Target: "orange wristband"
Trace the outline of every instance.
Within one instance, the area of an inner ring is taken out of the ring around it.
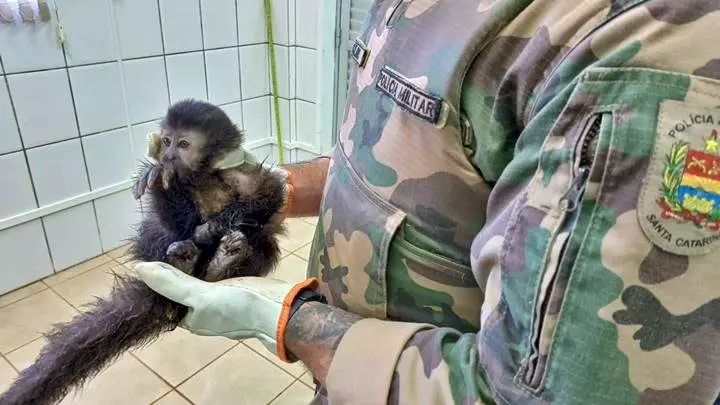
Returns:
[[[286,351],[285,342],[285,334],[290,316],[290,312],[294,301],[297,296],[303,289],[308,288],[316,289],[319,285],[317,278],[311,278],[295,285],[286,296],[283,302],[280,316],[278,322],[276,340],[278,357],[283,361],[289,363],[294,363],[294,361],[290,359]]]

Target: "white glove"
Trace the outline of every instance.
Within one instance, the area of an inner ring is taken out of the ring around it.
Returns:
[[[288,359],[284,345],[284,334],[292,303],[296,295],[305,288],[317,288],[317,280],[313,278],[297,284],[291,284],[280,280],[263,277],[242,277],[211,283],[197,279],[163,262],[141,262],[136,265],[135,269],[140,279],[152,289],[169,299],[188,307],[189,311],[180,326],[197,335],[212,336],[222,336],[230,339],[239,340],[258,338],[268,350],[287,362],[293,362]]]

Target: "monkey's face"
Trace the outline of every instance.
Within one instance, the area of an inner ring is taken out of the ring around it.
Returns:
[[[202,163],[204,160],[204,147],[207,139],[200,133],[190,130],[175,130],[171,128],[162,129],[161,136],[162,143],[159,155],[159,162],[163,169],[165,176],[172,176],[172,174],[177,174],[181,176],[186,176],[202,169]]]

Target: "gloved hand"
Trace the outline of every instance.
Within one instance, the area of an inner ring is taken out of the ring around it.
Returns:
[[[140,262],[135,267],[138,277],[152,289],[169,299],[188,307],[189,311],[180,326],[197,335],[212,336],[222,336],[230,339],[239,340],[257,337],[268,350],[287,362],[293,362],[287,356],[284,345],[284,334],[293,300],[302,289],[309,288],[317,288],[317,279],[309,279],[296,285],[279,280],[265,277],[242,277],[211,283],[197,279],[163,262]]]

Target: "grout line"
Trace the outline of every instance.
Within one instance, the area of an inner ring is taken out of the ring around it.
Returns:
[[[165,74],[166,89],[167,95],[167,102],[169,106],[171,100],[169,80],[167,65],[167,56],[164,41],[164,35],[162,19],[161,12],[160,0],[156,0],[156,2],[158,13],[157,15],[159,24],[161,41],[162,55]]]
[[[0,308],[4,308],[34,296],[48,289],[48,286],[40,280],[27,285],[26,285],[15,290],[10,291],[0,296],[0,297],[11,294],[13,292],[18,291],[22,289],[38,283],[43,284],[44,288],[38,291],[21,298],[19,298],[13,301],[0,305]]]
[[[4,354],[0,352],[0,358],[6,361],[10,366],[13,369],[19,374],[22,371],[16,367]]]
[[[268,401],[266,405],[272,405],[272,403],[293,386],[297,380],[297,379],[292,382],[286,387],[281,391],[274,397],[270,400]]]
[[[265,360],[269,362],[276,367],[293,378],[293,379],[298,378],[288,371],[274,362],[267,356],[256,350],[247,344],[244,341],[240,342],[240,343],[252,352],[257,355],[261,357]]]
[[[179,388],[182,385],[187,382],[191,379],[196,376],[208,367],[213,363],[232,350],[239,346],[242,343],[238,341],[229,348],[211,360],[206,364],[196,371],[189,376],[179,382],[175,388]],[[178,390],[179,394],[181,392]]]
[[[158,400],[169,393],[174,390],[174,386],[162,376],[152,368],[144,362],[137,356],[135,354],[132,350],[128,350],[126,353],[128,354],[137,361],[144,367],[148,369],[149,371],[155,375],[162,381],[170,388],[170,390],[159,398],[156,400]]]
[[[6,353],[4,355],[7,361],[10,362],[9,358],[7,356],[12,354],[19,350],[20,350],[39,340],[44,339],[44,337],[43,336],[39,336],[29,341],[18,347],[13,349]]]
[[[202,49],[201,50],[202,55],[203,59],[203,69],[205,77],[205,99],[209,101],[209,86],[208,82],[209,82],[207,65],[204,35],[203,17],[202,10],[202,0],[198,0],[199,20],[200,24],[201,44]]]

